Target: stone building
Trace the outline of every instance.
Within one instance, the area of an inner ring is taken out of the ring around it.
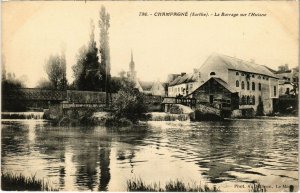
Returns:
[[[279,94],[278,89],[278,77],[264,66],[225,55],[217,54],[213,54],[207,58],[207,59],[202,66],[198,69],[198,73],[193,73],[194,78],[187,76],[183,82],[187,84],[190,79],[194,81],[192,86],[199,85],[191,89],[186,85],[180,84],[182,79],[178,80],[178,83],[173,84],[173,88],[168,87],[171,89],[172,96],[176,96],[178,93],[182,94],[191,93],[196,89],[213,77],[219,79],[215,79],[218,83],[222,82],[229,88],[233,88],[238,93],[239,101],[239,110],[252,110],[256,113],[260,103],[263,108],[263,113],[268,114],[273,113],[274,105],[277,102]],[[208,96],[210,101],[214,100],[213,96]],[[175,89],[175,92],[172,93],[172,89]],[[197,81],[195,75],[195,74],[197,74]]]
[[[214,77],[212,77],[204,83],[187,96],[190,98],[194,98],[197,100],[197,104],[203,104],[207,106],[211,106],[218,109],[230,111],[234,110],[239,108],[239,99],[238,92],[235,87],[230,86],[220,78]]]

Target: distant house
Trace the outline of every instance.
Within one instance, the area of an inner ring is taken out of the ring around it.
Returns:
[[[181,73],[181,75],[176,77],[174,80],[169,83],[168,88],[168,96],[172,97],[181,96],[185,96],[189,94],[195,90],[200,84],[199,76],[197,72],[193,72],[195,73],[185,74],[187,73]]]
[[[166,96],[166,87],[165,89],[166,83],[162,83],[159,81],[157,81],[153,83],[151,89],[151,94],[155,96]]]
[[[154,82],[141,81],[137,81],[139,82],[139,86],[140,85],[142,90],[139,91],[145,94],[152,95],[152,89],[151,91],[153,83]]]
[[[299,67],[298,67],[290,69],[289,68],[287,64],[286,65],[280,66],[278,67],[278,71],[273,72],[279,77],[279,90],[283,92],[280,92],[280,96],[284,95],[288,95],[292,94],[294,95],[298,94],[299,89],[298,85],[299,79]]]
[[[296,94],[293,83],[289,82],[290,81],[279,80],[279,97],[285,95],[294,95]]]

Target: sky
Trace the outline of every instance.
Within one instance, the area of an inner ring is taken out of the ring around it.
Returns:
[[[132,50],[138,78],[145,81],[165,81],[169,73],[192,72],[194,68],[199,68],[210,54],[215,53],[224,54],[246,60],[253,60],[257,63],[275,69],[280,65],[287,64],[291,67],[298,66],[299,40],[299,12],[298,7],[300,2],[292,1],[253,1],[226,2],[206,1],[200,2],[196,1],[184,2],[174,1],[170,2],[112,1],[97,2],[83,1],[10,1],[2,3],[2,60],[5,64],[6,71],[15,73],[16,77],[22,78],[25,82],[27,87],[34,87],[39,80],[47,78],[44,68],[46,59],[52,54],[60,54],[62,45],[66,47],[67,71],[67,77],[70,83],[73,79],[72,67],[76,62],[76,58],[80,48],[88,43],[90,30],[90,19],[94,21],[96,27],[95,38],[99,47],[99,29],[98,25],[99,13],[101,6],[105,6],[111,17],[109,33],[109,40],[111,56],[111,74],[116,77],[121,70],[128,71],[131,51]],[[209,13],[208,17],[153,16],[155,12],[182,12]],[[267,16],[246,16],[242,17],[222,16],[212,16],[216,13],[221,14],[226,13],[263,13]],[[147,12],[150,16],[139,16],[139,12]]]

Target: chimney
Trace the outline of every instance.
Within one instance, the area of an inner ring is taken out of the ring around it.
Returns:
[[[181,75],[182,76],[186,75],[186,73],[184,72],[182,72]]]

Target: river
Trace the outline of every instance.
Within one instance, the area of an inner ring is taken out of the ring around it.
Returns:
[[[93,127],[53,127],[49,122],[41,120],[2,120],[1,134],[1,168],[3,172],[21,173],[26,176],[36,175],[37,178],[43,179],[61,190],[80,191],[84,190],[103,191],[127,191],[126,180],[136,178],[140,178],[148,184],[158,182],[162,184],[170,180],[179,179],[187,183],[215,185],[222,191],[249,191],[248,184],[254,180],[268,187],[266,191],[288,191],[288,186],[293,185],[298,191],[298,119],[294,117],[272,117],[261,119],[228,120],[221,122],[149,122],[144,126],[129,129],[125,128],[114,129],[101,126]]]

